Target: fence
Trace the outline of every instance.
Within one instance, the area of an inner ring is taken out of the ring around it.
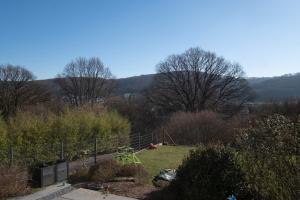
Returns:
[[[150,143],[156,143],[157,139],[152,131],[147,133],[135,133],[130,135],[129,142],[127,138],[113,137],[103,139],[95,137],[78,141],[58,141],[42,144],[43,145],[29,144],[23,145],[22,147],[9,145],[8,149],[7,158],[3,160],[1,157],[2,163],[7,162],[10,164],[18,163],[24,165],[36,165],[43,164],[60,160],[74,161],[75,160],[81,160],[83,164],[88,158],[90,161],[92,156],[95,164],[97,161],[97,155],[109,154],[117,151],[118,147],[123,146],[129,145],[136,151],[143,149],[148,147]]]
[[[139,131],[138,133],[130,135],[130,146],[136,150],[140,150],[149,147],[149,144],[152,143],[157,143],[157,139],[155,134],[153,132],[141,134]]]

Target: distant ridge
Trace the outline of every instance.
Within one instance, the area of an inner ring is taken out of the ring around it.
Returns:
[[[300,98],[300,73],[295,74],[279,76],[280,77],[267,77],[257,78],[255,77],[247,78],[250,86],[252,87],[256,94],[254,101],[282,101],[295,98]],[[117,83],[117,87],[115,91],[115,95],[123,95],[126,93],[141,93],[145,89],[150,86],[154,78],[155,74],[144,75],[136,76],[125,78],[116,79]],[[36,80],[40,83],[49,87],[53,93],[58,94],[60,89],[58,85],[54,79],[46,79],[44,80]]]

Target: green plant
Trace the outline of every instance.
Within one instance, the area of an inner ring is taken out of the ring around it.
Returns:
[[[230,195],[234,194],[240,199],[249,199],[244,180],[244,175],[235,159],[235,152],[231,149],[220,146],[211,146],[207,147],[201,146],[195,150],[191,151],[189,156],[184,160],[182,164],[178,169],[176,179],[171,185],[172,190],[177,193],[177,199],[184,199],[188,200],[197,199],[208,199],[213,200],[226,199]]]
[[[21,111],[7,122],[0,120],[0,157],[3,162],[8,162],[8,148],[11,146],[14,152],[14,158],[15,162],[20,162],[24,165],[32,166],[50,162],[54,162],[59,159],[60,152],[61,148],[60,143],[64,142],[64,155],[67,160],[80,159],[84,160],[88,156],[94,151],[94,141],[96,136],[98,143],[98,152],[115,151],[119,145],[128,145],[129,141],[130,123],[116,112],[108,112],[104,111],[101,113],[87,109],[81,108],[72,109],[68,108],[58,114],[48,113],[37,113]],[[85,152],[84,157],[82,153]]]
[[[99,138],[100,144],[105,151],[113,151],[117,150],[117,147],[122,146],[128,145],[129,143],[129,134],[131,126],[130,125],[129,121],[125,118],[121,116],[116,112],[112,111],[114,112],[108,112],[104,113],[100,116],[99,120],[97,120],[95,125],[95,129]]]
[[[55,161],[58,159],[58,153],[55,141],[51,134],[51,125],[47,117],[38,116],[28,112],[20,112],[8,122],[8,143],[12,146],[14,153],[14,157],[15,161],[19,161],[26,165],[32,165]]]
[[[128,164],[141,164],[141,162],[139,158],[135,155],[134,150],[134,149],[129,147],[123,146],[124,147],[119,147],[117,152],[115,156],[116,160],[123,164],[123,165]]]
[[[300,127],[299,118],[297,123],[292,122],[283,116],[279,115],[273,115],[256,122],[252,128],[242,130],[239,136],[236,140],[235,146],[238,150],[239,159],[246,174],[247,181],[251,189],[262,196],[265,199],[279,200],[283,199],[290,200],[297,199],[297,188],[300,184],[299,167],[299,153]]]

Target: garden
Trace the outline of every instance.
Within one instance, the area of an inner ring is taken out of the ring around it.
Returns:
[[[249,127],[236,129],[234,135],[222,142],[219,132],[222,131],[227,134],[232,131],[231,127],[227,128],[229,123],[233,124],[235,122],[221,123],[221,119],[211,120],[218,116],[206,111],[202,113],[176,113],[165,126],[163,134],[173,137],[173,142],[186,143],[190,145],[149,145],[150,148],[135,152],[129,145],[130,122],[115,111],[102,110],[98,112],[82,108],[80,109],[66,109],[59,114],[49,113],[43,115],[27,112],[18,113],[15,118],[8,121],[0,120],[0,141],[1,155],[0,191],[1,199],[17,195],[22,195],[35,191],[34,184],[33,169],[40,167],[58,166],[61,157],[60,152],[61,144],[64,144],[63,159],[71,164],[75,162],[79,163],[77,168],[68,175],[68,182],[76,186],[96,190],[106,191],[114,194],[142,199],[225,199],[231,196],[241,199],[260,199],[264,200],[275,199],[296,199],[299,182],[299,148],[298,148],[300,128],[299,118],[295,121],[281,115],[271,115],[255,121]],[[153,185],[153,180],[161,171],[168,169],[176,170],[176,177],[162,185]],[[93,165],[85,165],[84,161],[94,155],[108,155]],[[7,156],[7,149],[12,149],[13,155]],[[179,133],[184,133],[188,130],[189,134],[178,137]],[[200,139],[193,142],[192,137]],[[95,152],[95,140],[98,146]],[[65,168],[61,166],[61,173]],[[189,117],[195,120],[190,122]],[[214,134],[217,129],[219,134]],[[209,132],[213,126],[215,129]]]

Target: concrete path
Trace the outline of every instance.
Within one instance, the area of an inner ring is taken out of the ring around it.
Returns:
[[[59,183],[54,185],[53,185],[43,188],[42,189],[42,190],[29,195],[24,196],[20,197],[10,198],[10,200],[50,200],[65,194],[75,189],[74,187],[67,183]]]
[[[136,199],[125,197],[115,195],[111,194],[104,194],[100,192],[86,189],[80,188],[81,189],[74,190],[69,193],[66,194],[56,198],[53,200],[103,200],[101,199],[110,200],[136,200]]]

